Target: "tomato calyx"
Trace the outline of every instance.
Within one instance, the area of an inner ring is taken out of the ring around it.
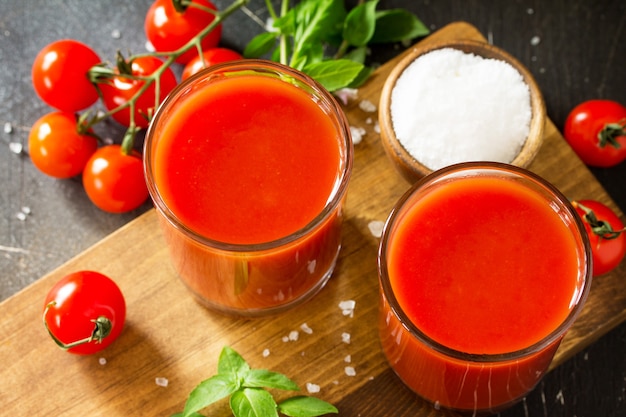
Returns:
[[[616,139],[621,136],[626,136],[626,118],[616,123],[610,123],[605,125],[603,129],[598,132],[599,145],[601,148],[609,145],[614,147],[618,149],[621,148],[621,144]]]
[[[48,333],[56,344],[64,350],[68,350],[77,346],[90,343],[95,341],[95,343],[102,343],[103,339],[110,335],[113,327],[110,319],[104,316],[100,316],[90,321],[95,324],[92,333],[87,337],[69,343],[65,343],[58,339],[49,328],[46,317],[49,310],[56,305],[56,301],[52,301],[46,305],[43,315],[43,323]]]
[[[618,230],[614,230],[610,223],[602,220],[598,219],[594,211],[582,204],[576,201],[572,202],[572,204],[575,208],[579,208],[585,213],[583,217],[584,221],[588,223],[590,227],[592,232],[600,238],[609,240],[618,238],[620,235],[626,231],[626,228]]]
[[[200,9],[213,13],[215,12],[211,9],[206,8],[200,5],[195,4],[190,0],[172,0],[173,5],[175,10],[179,13],[184,13],[187,9],[189,7],[196,7]]]

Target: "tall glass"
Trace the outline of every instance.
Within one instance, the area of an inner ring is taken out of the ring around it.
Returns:
[[[416,184],[400,199],[387,220],[379,250],[380,311],[379,326],[382,347],[391,367],[408,387],[435,406],[471,413],[491,413],[506,408],[527,395],[545,374],[563,337],[581,310],[590,288],[592,267],[590,247],[584,227],[569,202],[555,187],[528,171],[505,164],[477,162],[454,165],[431,174]]]
[[[288,67],[262,60],[245,60],[211,67],[182,83],[161,105],[148,131],[145,146],[145,171],[148,185],[176,271],[188,288],[206,305],[221,312],[249,316],[278,312],[307,300],[322,288],[332,274],[341,245],[342,208],[352,167],[353,151],[349,127],[344,114],[332,96],[312,79]]]

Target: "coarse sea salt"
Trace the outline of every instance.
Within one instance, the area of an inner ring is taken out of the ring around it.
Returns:
[[[399,141],[411,155],[430,169],[435,170],[455,163],[471,161],[491,161],[511,163],[527,139],[531,121],[530,90],[519,72],[505,61],[484,58],[452,48],[443,48],[423,55],[412,62],[399,77],[391,93],[391,118],[394,131]]]
[[[308,382],[310,383],[306,383],[306,387],[308,392],[311,393],[319,393],[320,391],[320,386],[317,384],[312,383]]]

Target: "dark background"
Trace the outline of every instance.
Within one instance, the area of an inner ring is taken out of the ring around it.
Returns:
[[[78,179],[60,181],[46,177],[34,168],[26,153],[18,156],[9,150],[9,143],[20,144],[26,149],[29,127],[50,109],[36,97],[30,82],[30,66],[37,52],[48,43],[63,38],[73,38],[88,44],[105,60],[112,60],[117,50],[137,52],[146,50],[142,23],[151,0],[0,0],[0,126],[0,262],[0,300],[4,300],[150,208],[150,203],[131,213],[116,215],[101,212],[89,202]],[[494,44],[506,50],[525,64],[535,77],[543,92],[549,116],[560,130],[568,113],[577,103],[594,98],[608,98],[626,104],[626,1],[564,0],[437,0],[405,1],[380,0],[379,8],[403,7],[412,10],[433,31],[451,22],[462,20],[473,24]],[[622,324],[593,345],[550,373],[526,400],[500,415],[504,417],[525,416],[626,416],[626,324]],[[225,23],[222,44],[240,50],[261,29],[260,25],[243,12],[238,12]],[[610,169],[594,169],[593,172],[622,210],[626,212],[626,163]],[[373,49],[371,63],[384,62],[402,50],[402,45]],[[112,123],[99,127],[99,133],[118,141],[123,129]],[[247,7],[263,21],[268,17],[263,0],[252,0]],[[222,9],[231,2],[217,0],[216,4]],[[11,132],[3,130],[8,122]]]

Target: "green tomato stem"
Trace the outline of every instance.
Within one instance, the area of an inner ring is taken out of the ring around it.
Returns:
[[[50,329],[46,320],[47,314],[51,307],[55,306],[57,302],[53,301],[46,305],[43,315],[43,322],[47,331],[56,344],[62,349],[67,350],[77,346],[90,343],[94,341],[97,343],[102,343],[102,340],[110,334],[112,329],[112,322],[105,316],[99,316],[98,318],[91,320],[94,324],[94,329],[88,337],[69,343],[64,343],[56,337]]]
[[[137,58],[149,56],[167,57],[162,65],[149,76],[136,76],[120,72],[116,73],[110,69],[99,65],[92,67],[89,72],[90,79],[101,83],[116,76],[120,76],[133,80],[140,80],[144,82],[140,89],[125,103],[98,116],[91,119],[85,128],[87,129],[118,112],[124,109],[128,108],[130,112],[130,125],[124,137],[122,148],[124,153],[128,153],[132,150],[137,132],[141,129],[135,124],[135,106],[138,99],[155,83],[155,111],[161,102],[160,93],[160,79],[163,74],[176,60],[180,56],[192,48],[198,49],[199,54],[202,55],[201,41],[230,15],[248,3],[250,0],[236,0],[228,7],[221,12],[209,11],[215,15],[214,20],[184,45],[174,51],[145,53],[132,55],[123,61],[129,65]],[[197,6],[188,1],[181,3],[187,6]],[[122,55],[118,54],[118,68],[122,66],[119,60]],[[146,116],[152,118],[151,114]]]

